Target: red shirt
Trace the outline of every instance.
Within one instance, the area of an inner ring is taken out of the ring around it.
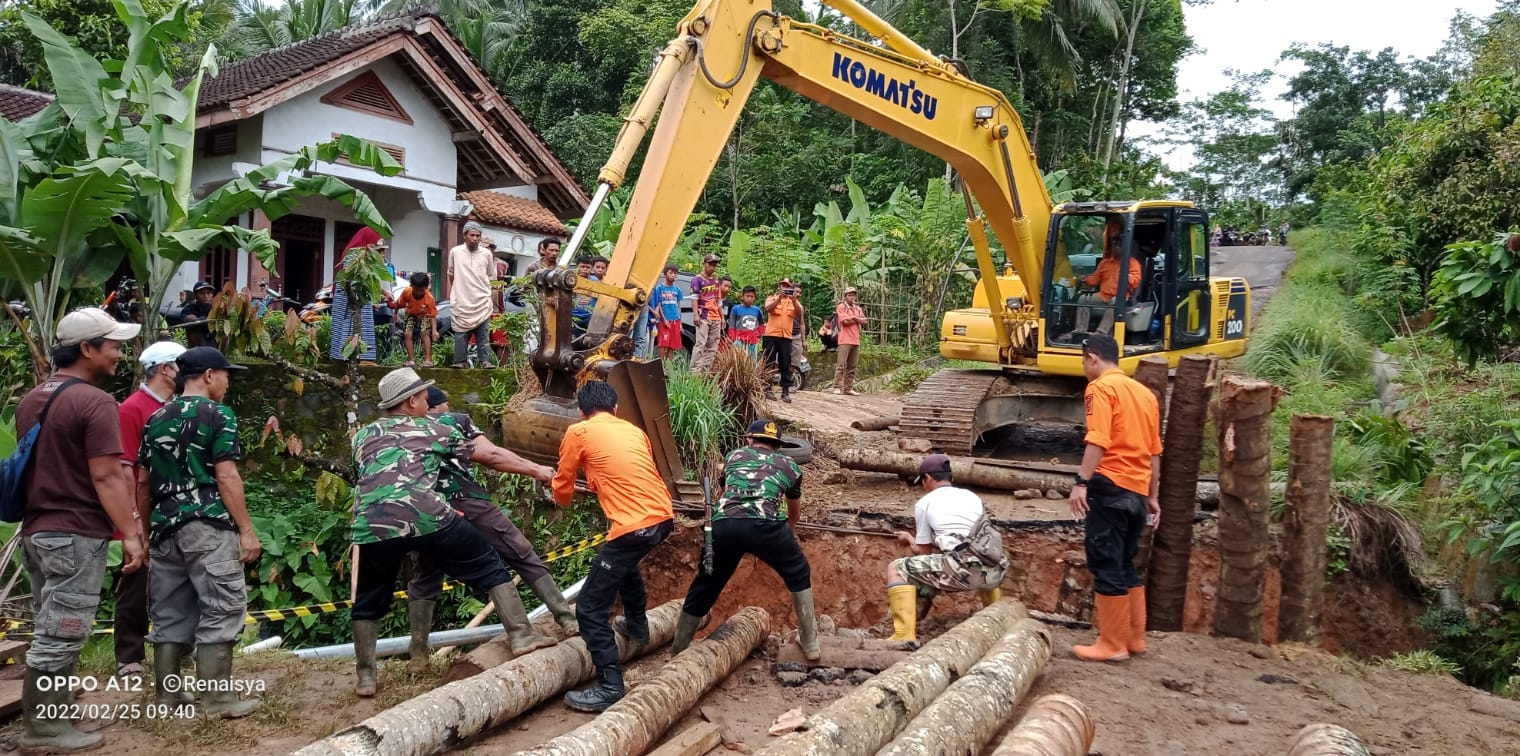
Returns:
[[[144,388],[140,388],[121,404],[118,411],[122,446],[121,462],[131,468],[135,480],[140,443],[148,420],[164,403]],[[113,530],[113,540],[122,540],[122,533]],[[135,502],[136,491],[134,486],[132,493]]]

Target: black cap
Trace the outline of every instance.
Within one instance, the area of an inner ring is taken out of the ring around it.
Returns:
[[[439,406],[448,402],[448,398],[447,393],[435,386],[430,386],[427,390],[427,401],[429,409]]]
[[[208,282],[204,281],[199,281],[194,284],[191,292],[197,293],[203,289],[210,290],[214,292],[216,288]]]
[[[919,467],[919,473],[910,480],[913,485],[918,485],[923,479],[925,475],[933,473],[951,473],[951,459],[945,454],[931,454],[922,460]]]
[[[749,438],[765,440],[780,443],[780,437],[778,425],[774,420],[761,418],[754,421],[749,425],[746,434]]]
[[[213,347],[196,347],[186,351],[177,358],[176,362],[182,372],[189,374],[198,374],[217,369],[228,370],[246,370],[244,366],[236,365],[229,362],[223,353]]]

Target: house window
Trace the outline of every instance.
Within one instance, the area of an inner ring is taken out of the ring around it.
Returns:
[[[229,123],[208,128],[203,131],[202,156],[207,157],[230,155],[237,151],[237,124]]]
[[[406,112],[377,75],[372,71],[365,71],[353,79],[320,98],[323,103],[412,124],[413,120]]]
[[[386,152],[399,164],[404,168],[405,166],[405,148],[395,145],[366,139],[369,143]],[[337,161],[346,164],[352,164],[344,155]],[[332,136],[334,140],[338,139],[342,134],[333,131]]]
[[[220,291],[227,282],[235,282],[237,271],[237,249],[215,248],[201,260],[200,269],[200,280],[209,282]]]

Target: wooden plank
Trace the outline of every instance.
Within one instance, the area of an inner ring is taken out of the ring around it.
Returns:
[[[820,658],[816,661],[806,661],[799,646],[794,643],[783,645],[778,651],[775,664],[795,665],[799,664],[811,668],[822,668],[835,667],[851,670],[856,669],[879,672],[908,657],[910,653],[902,648],[902,643],[879,639],[854,639],[826,636],[820,638]]]
[[[24,659],[24,655],[29,647],[29,643],[25,641],[15,640],[0,640],[0,660],[13,660],[20,661]]]
[[[23,680],[0,680],[0,717],[9,717],[20,713],[23,685]]]
[[[710,722],[701,722],[689,728],[650,753],[649,756],[700,756],[716,748],[722,741],[722,732],[719,726]]]

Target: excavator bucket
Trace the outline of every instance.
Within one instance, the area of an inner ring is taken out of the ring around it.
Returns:
[[[618,416],[644,430],[649,439],[657,469],[669,488],[674,501],[701,502],[701,491],[684,481],[685,472],[673,434],[662,363],[625,360],[616,363],[609,372],[606,380],[618,393]],[[581,418],[574,400],[542,395],[522,404],[507,408],[502,422],[504,443],[508,449],[543,464],[557,465],[560,443],[567,428]]]

